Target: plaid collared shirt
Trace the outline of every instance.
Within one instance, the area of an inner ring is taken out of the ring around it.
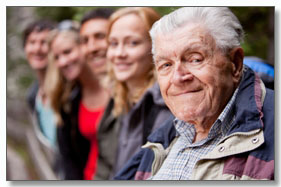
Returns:
[[[193,124],[190,124],[175,118],[174,123],[177,133],[178,139],[172,148],[162,166],[156,174],[156,175],[150,178],[153,180],[188,180],[197,161],[212,150],[221,139],[225,136],[232,124],[235,118],[233,111],[233,104],[236,98],[238,87],[234,93],[232,97],[218,118],[212,126],[206,138],[198,142],[192,143],[196,133],[196,130]]]

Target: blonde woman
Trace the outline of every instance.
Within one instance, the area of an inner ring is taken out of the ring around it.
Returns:
[[[128,8],[122,8],[113,13],[110,19],[110,24],[108,38],[109,48],[108,46],[107,54],[109,73],[113,87],[112,88],[113,98],[105,113],[100,126],[98,138],[99,142],[99,151],[98,169],[96,179],[112,179],[114,176],[135,153],[139,150],[149,134],[160,126],[165,120],[172,115],[166,106],[161,96],[158,84],[155,83],[154,68],[151,51],[151,40],[149,36],[149,31],[154,22],[161,17],[152,8],[142,7],[130,7]]]
[[[51,99],[51,103],[57,118],[58,128],[57,133],[59,149],[61,154],[61,159],[63,171],[65,175],[63,179],[92,179],[95,173],[98,152],[98,148],[96,135],[99,122],[102,116],[110,94],[100,84],[98,80],[85,61],[80,45],[80,39],[78,30],[74,23],[70,21],[66,21],[59,24],[59,29],[52,34],[50,43],[51,55],[52,60],[47,73],[47,89]]]

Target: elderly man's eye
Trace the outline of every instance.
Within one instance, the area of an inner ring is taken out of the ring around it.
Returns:
[[[195,54],[193,55],[188,58],[187,59],[188,62],[193,64],[197,64],[202,62],[203,61],[203,57],[202,56],[198,54]]]
[[[171,63],[163,63],[158,66],[158,70],[167,70],[171,65]]]
[[[198,63],[202,61],[203,60],[197,59],[192,59],[191,62],[194,63]]]
[[[198,64],[202,62],[203,60],[203,56],[201,54],[197,53],[189,53],[185,55],[184,55],[182,59],[182,63],[183,62],[190,64]]]

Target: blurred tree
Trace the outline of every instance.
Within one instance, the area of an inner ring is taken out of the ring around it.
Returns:
[[[35,12],[38,16],[42,18],[46,18],[51,20],[58,21],[58,22],[63,20],[66,19],[72,19],[73,17],[76,13],[75,9],[72,7],[37,7],[35,11]]]
[[[47,7],[37,7],[35,13],[40,17],[42,17],[50,19],[56,21],[60,21],[66,19],[73,19],[77,21],[81,20],[82,16],[83,18],[84,13],[90,10],[98,8],[103,8],[101,7],[51,7],[53,8]],[[151,7],[153,8],[162,16],[180,7]],[[110,7],[113,9],[117,9],[122,7],[115,6],[115,7]]]
[[[25,59],[25,55],[23,51],[22,34],[25,27],[32,21],[39,18],[34,12],[35,8],[33,7],[7,7],[7,24],[6,28],[7,34],[6,33],[7,39],[6,46],[7,50],[7,54],[6,58],[7,60],[6,64],[7,72],[7,99],[12,98],[22,99],[25,97],[26,89],[31,83],[34,79],[33,73],[30,69]]]
[[[245,40],[243,46],[246,56],[257,56],[265,60],[272,65],[274,65],[274,7],[232,7],[230,8],[240,21],[244,29],[245,33]]]

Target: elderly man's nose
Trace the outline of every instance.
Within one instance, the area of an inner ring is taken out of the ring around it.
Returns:
[[[171,80],[172,83],[175,84],[180,84],[186,81],[189,81],[193,79],[193,76],[188,69],[181,64],[177,64],[175,67]]]

